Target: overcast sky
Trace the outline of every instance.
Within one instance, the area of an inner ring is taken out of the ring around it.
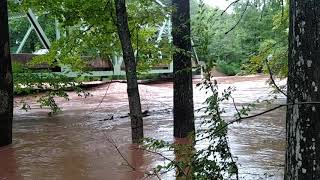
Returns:
[[[225,1],[227,0],[204,0],[205,3],[215,7],[217,7],[221,9],[225,9],[229,4],[230,2]]]

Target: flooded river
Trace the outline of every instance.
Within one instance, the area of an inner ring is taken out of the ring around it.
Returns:
[[[150,171],[154,166],[162,161],[161,157],[141,150],[137,150],[135,146],[131,144],[130,127],[130,119],[120,117],[128,114],[128,107],[126,89],[126,83],[113,83],[94,87],[88,91],[94,96],[84,99],[70,92],[70,101],[57,100],[64,111],[52,117],[48,116],[49,109],[40,109],[33,96],[16,98],[17,106],[22,99],[30,104],[33,110],[26,112],[16,107],[14,113],[14,144],[0,149],[0,180],[115,180],[158,179],[154,177],[146,177],[145,172]],[[237,162],[241,179],[249,180],[264,179],[276,180],[282,179],[283,173],[285,138],[285,109],[281,109],[271,113],[241,122],[231,126],[229,132],[229,138],[232,152]],[[144,119],[145,136],[173,141],[172,101],[173,91],[172,83],[167,82],[144,85],[140,85],[141,97],[144,110],[149,110],[152,114]],[[267,78],[262,76],[255,76],[251,77],[222,77],[217,79],[221,90],[233,85],[237,90],[233,93],[237,106],[245,105],[258,99],[270,99],[270,89],[266,83]],[[195,108],[202,107],[206,96],[199,88],[194,88],[194,94]],[[227,111],[225,117],[231,120],[235,112],[231,101],[223,104]],[[259,105],[253,113],[260,112],[273,106]],[[130,168],[117,151],[114,143],[122,154],[135,169]],[[280,96],[274,103],[276,104],[285,102],[284,98]],[[173,179],[170,174],[162,177],[164,179]],[[113,139],[114,145],[107,140]],[[104,120],[112,116],[113,120]]]

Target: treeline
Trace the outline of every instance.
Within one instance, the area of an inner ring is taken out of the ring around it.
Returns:
[[[285,76],[287,72],[287,60],[286,53],[287,49],[288,25],[288,8],[283,6],[281,1],[237,1],[227,11],[211,7],[201,2],[194,0],[193,5],[192,19],[193,25],[193,37],[201,60],[203,60],[208,64],[214,65],[222,72],[228,75],[259,73],[266,70],[264,61],[269,55],[273,55],[274,59],[271,63],[272,69],[279,75]]]
[[[218,70],[228,75],[247,74],[266,72],[265,61],[271,54],[273,60],[269,62],[273,70],[277,75],[286,76],[287,72],[287,57],[288,17],[288,7],[282,5],[282,1],[241,1],[234,3],[232,7],[226,11],[221,9],[214,8],[197,0],[191,0],[192,38],[200,59],[209,65],[216,66]],[[15,52],[22,40],[29,26],[29,23],[26,18],[10,19],[10,37],[11,51]],[[49,14],[44,14],[39,17],[39,21],[50,40],[53,41],[56,39],[55,30],[55,20],[53,16]],[[42,47],[35,33],[36,32],[32,32],[21,52],[34,52]],[[144,39],[147,36],[151,37],[150,33],[155,33],[155,30],[148,32],[141,31],[140,39]],[[141,51],[155,51],[150,47],[145,47],[145,43],[140,42]],[[163,56],[170,57],[171,50],[163,48]],[[170,1],[164,1],[163,4],[170,5]],[[158,61],[151,57],[155,65]],[[13,6],[11,11],[18,11]],[[133,38],[136,39],[136,33],[133,33]],[[85,52],[87,53],[96,54],[93,52]],[[166,41],[161,44],[167,44]]]

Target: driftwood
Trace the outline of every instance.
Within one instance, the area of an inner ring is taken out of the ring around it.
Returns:
[[[114,120],[115,119],[114,115],[110,115],[110,116],[103,119],[97,121],[107,121]],[[149,110],[146,110],[142,112],[142,116],[145,117],[147,117],[151,115]],[[117,117],[120,118],[126,118],[130,117],[130,114],[128,113],[125,115]]]

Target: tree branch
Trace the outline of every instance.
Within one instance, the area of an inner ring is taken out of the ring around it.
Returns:
[[[112,138],[108,138],[107,136],[106,140],[115,148],[118,153],[130,168],[134,171],[136,171],[136,168],[131,164],[129,162],[122,153],[119,149],[118,147]]]
[[[283,104],[279,105],[265,111],[252,115],[244,117],[242,117],[235,119],[231,121],[230,121],[220,128],[215,131],[210,135],[204,137],[198,140],[196,140],[196,142],[209,138],[210,136],[218,133],[222,130],[223,130],[228,127],[228,126],[237,122],[239,122],[243,120],[251,119],[255,117],[256,117],[269,113],[278,109],[282,107],[284,107],[296,105],[320,105],[320,102],[296,102],[298,103],[293,103]]]
[[[239,2],[241,0],[236,0],[234,1],[228,5],[226,9],[221,13],[221,16],[233,5]]]
[[[96,112],[100,107],[106,97],[108,93],[108,91],[110,87],[113,82],[111,78],[111,82],[109,83],[107,88],[103,97],[100,101],[98,105],[89,113],[86,115],[90,115]]]
[[[247,1],[245,8],[240,17],[236,24],[230,29],[226,32],[225,31],[225,35],[226,35],[236,28],[236,27],[241,21],[242,20],[245,13],[249,5],[249,1]]]
[[[265,60],[265,63],[267,67],[269,74],[271,80],[273,85],[274,85],[277,90],[285,96],[288,97],[288,96],[276,83],[273,77],[273,74],[271,69],[269,65],[267,60]]]
[[[235,100],[231,95],[231,98],[233,102],[233,104],[238,116],[238,118],[241,118],[241,114],[236,105]]]

